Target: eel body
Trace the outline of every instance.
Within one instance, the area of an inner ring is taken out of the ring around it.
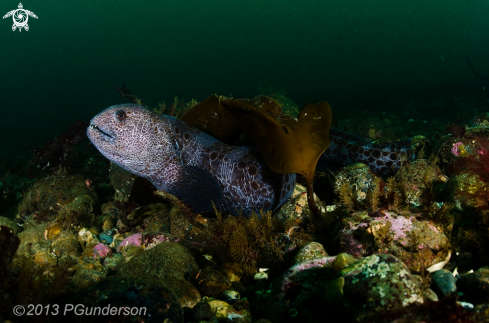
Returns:
[[[296,178],[296,174],[277,174],[268,167],[258,149],[254,147],[230,146],[219,141],[190,125],[173,117],[154,113],[140,106],[133,104],[124,104],[109,107],[93,118],[87,130],[88,137],[100,152],[110,160],[133,174],[147,179],[159,190],[163,190],[173,195],[194,208],[195,212],[204,214],[212,212],[212,203],[225,214],[242,215],[248,216],[253,211],[275,210],[289,199],[294,189]]]
[[[372,143],[360,137],[335,128],[330,128],[329,137],[331,142],[329,148],[320,156],[319,163],[324,163],[328,166],[339,167],[355,163],[362,163],[367,165],[373,173],[383,177],[392,175],[405,163],[414,159],[414,152],[412,148],[411,139],[409,139],[381,144],[376,143]]]
[[[289,199],[294,189],[297,174],[276,174],[267,165],[257,147],[230,146],[219,141],[190,125],[173,117],[154,113],[141,106],[133,104],[123,104],[109,107],[94,117],[87,130],[88,137],[100,152],[110,160],[133,174],[148,179],[157,189],[166,191],[194,208],[196,213],[212,213],[212,203],[225,214],[249,216],[251,212],[275,210]],[[386,177],[393,174],[406,162],[414,158],[410,140],[401,141],[384,144],[373,144],[362,138],[332,127],[329,134],[331,143],[329,147],[319,158],[318,165],[325,164],[329,167],[339,167],[354,163],[365,163],[375,174]]]

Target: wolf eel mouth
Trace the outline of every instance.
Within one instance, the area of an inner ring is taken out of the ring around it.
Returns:
[[[101,129],[96,125],[94,124],[90,124],[90,128],[94,129],[98,131],[104,135],[110,138],[113,138],[113,136],[112,136]]]

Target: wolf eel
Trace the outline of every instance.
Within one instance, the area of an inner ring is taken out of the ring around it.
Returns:
[[[94,117],[87,130],[88,137],[95,146],[106,158],[135,175],[148,179],[157,188],[176,196],[186,204],[192,206],[196,212],[204,214],[212,212],[212,201],[223,214],[241,214],[247,216],[260,209],[264,211],[275,210],[289,199],[293,191],[296,180],[296,174],[277,174],[268,167],[257,147],[230,146],[219,141],[207,134],[180,120],[166,115],[156,114],[141,106],[129,103],[109,107]],[[403,161],[412,159],[414,155],[408,140],[381,145],[371,143],[361,138],[331,127],[330,133],[331,145],[320,157],[319,163],[324,162],[330,165],[340,166],[359,162],[367,164],[373,172],[381,176],[391,174],[402,165]]]
[[[335,128],[331,128],[329,134],[331,143],[329,147],[320,157],[317,165],[327,168],[333,168],[355,163],[362,163],[367,165],[373,173],[383,177],[389,176],[393,174],[405,163],[414,159],[415,155],[412,145],[412,139],[408,139],[381,144],[377,143],[372,143],[360,137]]]
[[[296,174],[277,174],[268,167],[257,147],[229,146],[188,124],[170,116],[157,114],[135,104],[123,104],[109,107],[93,118],[87,130],[88,137],[95,146],[105,157],[126,170],[136,175],[147,179],[159,190],[163,190],[173,195],[194,208],[195,212],[204,214],[212,212],[212,201],[223,214],[241,214],[247,216],[253,211],[265,211],[274,210],[287,201],[293,192],[296,179]]]

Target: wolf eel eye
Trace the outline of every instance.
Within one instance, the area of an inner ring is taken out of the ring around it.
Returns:
[[[126,119],[127,117],[127,116],[126,112],[125,112],[121,110],[121,111],[116,112],[117,119],[120,121],[122,121]]]

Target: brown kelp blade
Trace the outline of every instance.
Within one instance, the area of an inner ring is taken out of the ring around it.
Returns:
[[[256,108],[248,102],[228,98],[220,97],[220,103],[230,111],[239,122],[243,131],[250,137],[260,150],[270,168],[277,173],[298,173],[303,175],[308,183],[308,201],[312,212],[319,216],[319,211],[313,200],[312,182],[318,158],[329,146],[330,141],[328,136],[332,117],[331,108],[327,102],[306,105],[299,114],[297,120],[287,116],[281,117],[279,121],[268,114]]]
[[[229,110],[222,106],[217,95],[213,95],[198,104],[183,116],[180,119],[192,125],[202,131],[225,143],[232,145],[237,141],[242,133],[241,127]]]
[[[197,105],[183,116],[180,119],[209,134],[215,138],[223,142],[231,145],[235,143],[243,132],[240,125],[231,112],[220,103],[218,96],[213,95],[208,98]],[[237,101],[247,103],[275,118],[283,114],[281,107],[275,100],[267,96],[262,95],[251,99],[234,99]]]

